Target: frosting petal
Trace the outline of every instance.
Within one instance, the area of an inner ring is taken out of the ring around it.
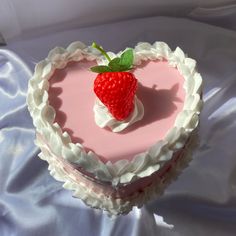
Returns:
[[[93,109],[94,111],[95,117],[95,121],[98,126],[102,128],[108,127],[114,132],[119,132],[123,130],[132,124],[142,119],[144,114],[144,109],[143,105],[139,99],[135,96],[134,101],[134,109],[132,113],[127,119],[123,121],[119,121],[114,118],[110,113],[107,108],[104,104],[99,101],[101,100],[96,99],[95,104]]]

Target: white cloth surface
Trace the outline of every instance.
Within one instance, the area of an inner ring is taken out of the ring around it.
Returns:
[[[65,223],[60,232],[52,230],[50,235],[73,235],[76,227],[80,235],[141,235],[196,236],[200,235],[229,236],[236,235],[236,151],[235,138],[236,125],[235,121],[236,109],[236,32],[218,27],[181,18],[153,17],[91,27],[71,30],[49,34],[38,37],[33,36],[13,41],[6,48],[18,54],[28,65],[33,70],[35,63],[46,57],[49,50],[56,46],[65,46],[74,41],[79,40],[89,44],[94,40],[104,46],[107,50],[116,51],[123,49],[128,46],[133,46],[140,41],[147,41],[151,43],[155,41],[166,41],[173,50],[177,46],[181,47],[188,55],[198,61],[198,68],[204,80],[203,96],[205,104],[201,115],[200,136],[199,148],[194,153],[193,160],[187,168],[174,183],[170,185],[163,196],[145,206],[140,214],[135,210],[126,216],[118,218],[112,221],[98,211],[91,210],[75,199],[70,198],[70,193],[64,190],[54,199],[49,202],[52,206],[56,204],[62,207],[69,204],[70,209],[65,212],[55,207],[55,214],[60,214],[60,221]],[[175,225],[173,229],[160,225],[156,226],[153,217],[153,213],[163,216],[167,223]],[[48,182],[55,183],[53,179],[48,177]],[[45,171],[40,174],[47,176],[50,174]],[[39,230],[37,235],[42,235]],[[72,215],[73,220],[69,220]],[[77,215],[78,220],[74,220]]]
[[[0,0],[0,31],[6,39],[10,39],[28,32],[33,33],[37,30],[46,30],[47,28],[56,30],[75,26],[79,27],[100,24],[120,20],[144,17],[159,15],[180,16],[190,16],[192,11],[198,11],[198,7],[205,9],[213,9],[216,7],[223,7],[227,5],[231,8],[231,4],[236,2],[233,0],[179,0],[178,1],[172,0],[148,0],[144,1],[140,0],[121,0],[117,1],[101,0],[92,1],[92,0],[42,0],[38,1],[32,0]]]

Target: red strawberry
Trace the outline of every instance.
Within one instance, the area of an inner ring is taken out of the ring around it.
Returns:
[[[103,104],[107,107],[110,112],[116,119],[120,121],[126,119],[133,110],[134,106],[134,98],[137,88],[137,80],[133,74],[129,72],[106,72],[98,74],[94,82],[94,91],[97,96]]]
[[[99,46],[95,43],[93,43],[92,46],[97,49],[106,57],[109,62],[108,66],[95,66],[91,68],[92,71],[99,73],[96,78],[94,82],[94,91],[97,96],[100,100],[108,109],[115,119],[120,121],[126,119],[130,114],[133,110],[134,106],[134,98],[137,88],[137,80],[132,73],[126,71],[131,69],[133,61],[133,52],[131,48],[127,50],[119,57],[111,59],[105,51]]]

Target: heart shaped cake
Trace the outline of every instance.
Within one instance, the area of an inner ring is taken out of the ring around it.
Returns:
[[[80,198],[89,206],[105,210],[114,215],[126,214],[135,206],[141,207],[144,203],[162,193],[169,183],[174,180],[191,159],[191,152],[196,142],[196,136],[202,102],[201,98],[202,86],[202,78],[196,70],[196,61],[187,57],[181,49],[177,47],[175,51],[171,51],[166,43],[158,42],[151,44],[143,42],[138,44],[132,49],[128,48],[118,54],[106,53],[99,45],[87,46],[81,42],[74,42],[65,49],[58,47],[49,52],[48,57],[36,65],[34,74],[29,83],[27,101],[28,106],[36,131],[36,143],[41,150],[39,157],[48,162],[50,173],[56,180],[64,182],[63,187],[73,191],[73,196]]]

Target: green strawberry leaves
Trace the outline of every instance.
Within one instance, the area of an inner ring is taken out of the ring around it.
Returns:
[[[98,73],[109,72],[116,72],[127,71],[131,69],[132,69],[133,61],[134,58],[132,49],[128,49],[124,52],[122,54],[120,57],[117,57],[113,59],[111,59],[108,55],[100,46],[95,43],[93,43],[92,46],[101,52],[107,59],[109,61],[108,66],[103,66],[105,65],[99,66],[95,66],[91,68],[91,71]]]
[[[126,50],[124,53],[123,52],[120,58],[120,62],[119,64],[123,66],[125,66],[129,69],[128,70],[132,67],[134,57],[133,56],[133,50],[131,49]]]
[[[111,71],[110,67],[106,66],[93,66],[95,67],[92,67],[89,69],[93,72],[98,73],[111,72]]]
[[[111,70],[112,71],[121,71],[121,65],[119,64],[120,62],[120,58],[116,58],[112,59],[109,63],[108,66]]]

